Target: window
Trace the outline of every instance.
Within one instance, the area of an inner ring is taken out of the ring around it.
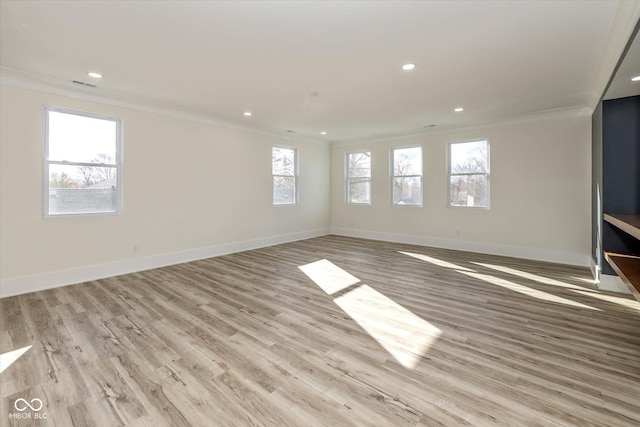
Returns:
[[[272,168],[273,190],[273,205],[289,205],[296,204],[297,196],[297,151],[293,149],[277,147],[272,147]]]
[[[91,114],[51,108],[45,108],[45,134],[43,187],[44,213],[45,217],[52,216],[87,214],[120,213],[121,207],[121,120]]]
[[[449,143],[449,207],[474,207],[489,208],[489,144],[487,140],[478,140],[469,142]]]
[[[392,154],[393,171],[392,182],[392,203],[395,205],[407,205],[422,206],[422,147],[412,147],[408,148],[393,149]]]
[[[355,204],[370,204],[371,200],[371,152],[357,152],[355,153],[347,153],[347,202]]]

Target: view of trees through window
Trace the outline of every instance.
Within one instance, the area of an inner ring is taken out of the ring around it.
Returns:
[[[49,170],[49,182],[50,188],[83,188],[94,187],[99,184],[103,186],[109,184],[115,184],[116,176],[116,166],[73,166],[59,165],[51,164]],[[116,164],[114,159],[104,153],[98,153],[97,157],[93,159],[94,163],[104,165]]]
[[[276,147],[272,147],[272,167],[273,189],[273,205],[279,205],[296,204],[297,179],[297,158],[295,149]]]
[[[50,109],[46,109],[46,123],[45,174],[48,178],[45,184],[45,194],[49,194],[45,201],[45,215],[53,215],[119,212],[119,193],[117,176],[119,166],[117,161],[119,136],[119,124],[117,120],[96,117],[79,113]]]
[[[484,140],[449,144],[449,206],[489,207],[489,152],[488,141]]]
[[[412,147],[410,148],[402,148],[393,150],[392,202],[395,205],[422,205],[422,147]]]
[[[358,203],[367,204],[371,202],[371,152],[365,152],[347,153],[347,201],[350,203]]]

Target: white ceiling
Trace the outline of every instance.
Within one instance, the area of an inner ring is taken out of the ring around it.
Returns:
[[[619,14],[619,1],[410,1],[250,1],[0,1],[0,64],[3,78],[34,81],[77,90],[102,97],[159,108],[167,108],[229,124],[283,134],[292,129],[300,137],[339,141],[419,133],[432,123],[440,128],[495,121],[536,112],[573,107],[592,107],[591,100],[599,98],[597,77],[605,51],[612,48],[610,34]],[[78,80],[98,85],[96,89],[78,87],[69,81]],[[105,74],[101,81],[92,80],[85,73],[95,70]],[[409,61],[417,64],[415,71],[403,72],[400,66]],[[466,108],[462,114],[452,112],[457,105]],[[254,112],[250,119],[243,116],[244,110]],[[624,42],[613,49],[623,50]]]

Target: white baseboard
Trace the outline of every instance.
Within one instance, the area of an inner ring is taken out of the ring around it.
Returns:
[[[473,252],[550,262],[586,267],[590,265],[590,256],[584,254],[539,248],[533,248],[498,244],[479,242],[438,238],[433,237],[381,232],[355,229],[332,227],[331,234],[385,241],[419,245],[424,246]]]
[[[285,243],[326,235],[330,232],[329,227],[290,234],[236,242],[176,252],[136,258],[119,261],[39,274],[6,279],[0,281],[0,298],[8,297],[43,290],[55,288],[114,276],[136,272],[187,262]]]
[[[601,274],[599,283],[597,285],[599,290],[628,294],[632,294],[628,288],[622,281],[619,277],[615,275]]]

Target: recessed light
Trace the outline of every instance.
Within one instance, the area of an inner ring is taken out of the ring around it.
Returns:
[[[91,77],[96,79],[100,79],[103,78],[103,75],[99,73],[95,72],[88,72],[87,75]]]
[[[404,71],[408,71],[412,70],[416,68],[416,64],[412,63],[407,63],[402,66],[402,68]]]
[[[634,77],[633,76],[630,80],[634,82],[636,82],[640,81],[640,75]]]
[[[244,116],[248,117],[252,116],[252,112],[247,111],[243,113],[244,115]]]
[[[328,133],[325,131],[321,131],[321,133],[320,131],[321,135],[325,135]]]
[[[464,108],[460,107],[458,107],[453,110],[456,112],[460,112],[464,111]]]

